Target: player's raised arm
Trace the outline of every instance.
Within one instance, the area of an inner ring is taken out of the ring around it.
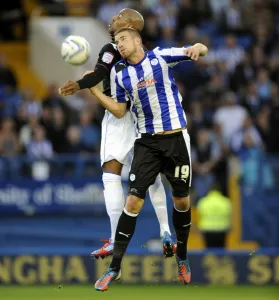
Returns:
[[[159,47],[154,49],[154,53],[158,54],[169,64],[178,63],[183,61],[192,60],[198,60],[200,56],[204,56],[208,53],[208,49],[205,45],[200,43],[197,43],[192,46],[186,47],[182,47],[178,48],[178,47],[163,48],[159,48]]]
[[[96,67],[94,71],[88,71],[86,72],[87,74],[83,76],[83,78],[77,81],[68,80],[63,86],[59,88],[59,93],[64,96],[72,95],[73,94],[79,90],[80,90],[92,87],[98,84],[106,77],[108,73],[106,69],[101,67],[97,68]]]

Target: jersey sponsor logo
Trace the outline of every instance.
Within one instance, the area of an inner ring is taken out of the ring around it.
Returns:
[[[135,174],[131,174],[130,176],[130,180],[133,181],[134,181],[136,177]]]
[[[105,52],[102,57],[102,61],[105,63],[110,64],[112,61],[114,57],[114,55],[110,52]]]
[[[138,90],[149,85],[151,85],[156,83],[158,82],[154,79],[147,80],[143,80],[143,78],[141,78],[141,79],[133,90],[133,92]]]

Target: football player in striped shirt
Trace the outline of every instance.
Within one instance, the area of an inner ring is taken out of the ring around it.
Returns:
[[[178,275],[181,282],[185,284],[189,283],[191,279],[191,272],[187,255],[187,245],[191,222],[191,214],[189,193],[192,174],[190,152],[190,138],[187,132],[187,124],[186,117],[181,104],[182,99],[172,73],[172,67],[181,61],[197,60],[208,52],[207,46],[199,43],[189,47],[163,49],[159,48],[149,51],[144,51],[140,35],[134,29],[119,29],[115,34],[115,41],[122,58],[111,70],[111,98],[105,95],[96,87],[90,89],[104,107],[118,118],[122,118],[126,114],[127,102],[131,103],[130,109],[133,114],[138,134],[134,147],[134,154],[129,176],[129,192],[124,209],[118,223],[116,231],[113,258],[109,268],[95,284],[95,289],[99,291],[107,290],[110,283],[121,278],[121,262],[134,232],[138,215],[144,202],[146,191],[161,171],[165,174],[172,187],[174,204],[172,219],[177,238],[176,258],[178,266]]]
[[[121,173],[123,165],[128,163],[128,155],[133,147],[136,134],[132,116],[129,110],[119,119],[106,110],[102,125],[101,154],[101,163],[103,170],[103,174],[102,178],[104,186],[104,194],[106,209],[110,218],[111,230],[111,237],[101,248],[94,251],[90,254],[95,258],[103,258],[113,254],[114,239],[117,224],[125,203],[124,194],[121,179]],[[109,31],[113,38],[112,42],[104,45],[99,54],[99,58],[96,64],[94,71],[87,74],[81,79],[77,81],[68,81],[64,86],[59,89],[60,94],[65,96],[70,95],[81,89],[89,88],[94,86],[103,80],[104,93],[109,96],[111,95],[110,80],[110,73],[113,65],[119,61],[121,57],[114,42],[113,34],[117,29],[125,27],[130,27],[139,32],[143,29],[144,23],[144,19],[140,13],[132,9],[127,8],[120,11],[118,15],[114,17],[109,27]],[[175,249],[170,233],[166,203],[166,194],[159,174],[154,183],[149,189],[150,198],[156,213],[160,226],[160,235],[162,239],[163,249],[163,254],[167,257],[173,256]]]

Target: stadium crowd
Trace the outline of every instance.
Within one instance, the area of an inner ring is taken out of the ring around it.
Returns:
[[[227,160],[230,155],[237,155],[242,162],[242,179],[248,184],[256,183],[254,166],[266,153],[279,154],[279,5],[276,0],[156,0],[128,1],[105,0],[92,2],[91,14],[107,26],[113,16],[125,7],[131,7],[140,11],[145,19],[145,27],[142,34],[143,41],[147,48],[189,45],[199,41],[208,46],[209,54],[195,63],[186,62],[174,67],[175,76],[183,98],[183,105],[187,115],[188,129],[192,139],[192,148],[193,182],[196,198],[204,197],[215,177],[220,181],[226,194],[227,172]],[[77,96],[67,99],[61,98],[57,92],[58,87],[54,83],[49,86],[47,95],[42,99],[37,99],[30,86],[23,90],[18,90],[18,80],[15,75],[15,70],[11,70],[5,62],[5,58],[1,55],[0,64],[0,116],[1,120],[0,139],[0,176],[3,178],[11,176],[13,168],[18,171],[17,157],[23,154],[31,159],[48,159],[62,153],[86,155],[98,155],[100,143],[100,128],[103,110],[87,92],[79,92]],[[264,179],[266,188],[273,184],[272,172],[266,163]],[[44,6],[57,1],[39,1]]]

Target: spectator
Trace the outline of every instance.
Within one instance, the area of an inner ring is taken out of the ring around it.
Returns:
[[[270,138],[270,126],[269,122],[270,110],[268,107],[262,107],[262,108],[257,114],[255,118],[255,126],[257,129],[259,133],[267,151],[271,147],[269,146]]]
[[[49,84],[47,88],[47,93],[45,97],[43,99],[42,104],[43,108],[47,107],[51,109],[52,110],[58,107],[59,108],[61,108],[66,116],[70,114],[70,110],[68,106],[59,94],[58,91],[58,87],[56,84],[52,83],[53,84]]]
[[[257,147],[253,138],[250,133],[246,133],[243,138],[243,146],[241,150],[238,154],[240,160],[241,174],[241,181],[243,185],[251,191],[255,191],[258,187],[259,183],[261,183],[261,187],[263,187],[263,189],[267,189],[272,188],[274,184],[274,180],[272,172],[269,164],[265,159],[264,153],[261,149]]]
[[[258,72],[257,81],[256,86],[257,84],[257,92],[259,96],[263,101],[265,103],[269,102],[271,97],[272,82],[270,81],[268,71],[265,69],[260,69]]]
[[[242,105],[246,108],[251,115],[251,116],[255,116],[259,111],[261,107],[262,102],[263,102],[257,90],[257,85],[254,81],[250,81],[247,85],[242,99],[241,100]]]
[[[15,126],[14,122],[11,118],[7,118],[2,121],[0,135],[0,155],[6,157],[12,157],[16,156],[19,152],[20,147],[19,146],[18,139],[15,132]]]
[[[235,94],[231,92],[227,92],[224,96],[224,100],[223,101],[224,105],[218,108],[214,116],[214,120],[215,124],[219,125],[221,129],[224,140],[225,140],[228,144],[232,137],[232,134],[240,129],[243,125],[245,119],[247,115],[247,110],[237,103],[237,99]]]
[[[28,118],[29,115],[34,115],[39,116],[40,114],[41,108],[41,104],[38,99],[36,99],[34,90],[33,89],[29,87],[30,88],[25,88],[22,92],[22,101],[21,105],[25,112]]]
[[[70,126],[67,131],[67,145],[66,152],[68,153],[77,154],[81,152],[82,152],[83,149],[82,148],[80,135],[80,131],[79,127],[75,126]]]
[[[264,24],[258,23],[254,29],[253,27],[253,34],[252,32],[253,40],[253,44],[260,47],[266,55],[269,55],[272,51],[273,47],[272,46],[272,32],[269,32],[267,27],[266,24]]]
[[[242,47],[237,44],[237,40],[235,36],[231,34],[230,34],[226,36],[225,41],[225,45],[218,49],[216,59],[225,62],[227,71],[231,74],[235,69],[235,68],[243,59],[244,55],[244,51]]]
[[[251,50],[252,54],[252,66],[256,73],[258,73],[258,70],[262,68],[266,68],[268,64],[267,65],[267,60],[265,56],[262,48],[254,45]]]
[[[0,139],[0,173],[1,179],[6,178],[13,179],[19,176],[19,165],[17,157],[19,153],[20,149],[17,136],[14,129],[15,127],[14,121],[10,118],[6,118],[1,122]]]
[[[97,18],[104,23],[105,26],[107,27],[110,23],[112,19],[112,17],[117,15],[120,10],[125,8],[127,5],[128,4],[124,1],[110,0],[105,0],[101,5],[98,10],[97,14]]]
[[[151,10],[157,17],[158,23],[160,27],[160,28],[169,27],[175,29],[176,24],[177,4],[175,0],[158,0],[158,4],[157,2],[156,5],[152,6]]]
[[[171,27],[167,27],[167,26],[162,29],[162,38],[157,41],[157,46],[163,48],[171,47],[175,46],[176,42],[174,38],[174,29]]]
[[[243,19],[242,21],[243,15],[241,10],[241,6],[238,0],[230,0],[229,6],[222,10],[220,17],[220,28],[222,28],[222,32],[227,33],[231,33],[235,34],[240,33],[243,31]]]
[[[197,101],[193,101],[190,106],[190,112],[189,114],[191,118],[192,128],[193,132],[197,133],[197,130],[203,127],[204,127],[204,117],[203,106],[201,102],[196,100]]]
[[[15,119],[15,126],[16,130],[14,131],[19,132],[22,127],[27,123],[27,117],[26,113],[23,108],[24,107],[20,106],[17,111],[17,113]]]
[[[241,129],[236,132],[232,135],[231,146],[232,149],[236,154],[239,153],[244,146],[244,141],[246,136],[249,135],[252,140],[254,146],[258,148],[263,148],[263,145],[261,137],[258,131],[254,125],[250,116],[248,115],[247,115],[245,120]]]
[[[210,97],[216,101],[223,95],[226,90],[226,83],[223,77],[221,76],[224,75],[220,72],[217,72],[213,74],[212,75],[209,82],[208,82],[206,86],[205,93],[206,94]]]
[[[93,114],[89,111],[86,110],[81,113],[80,118],[80,133],[81,143],[84,148],[89,152],[98,152],[99,150],[100,133],[98,129],[93,123]]]
[[[255,79],[255,72],[251,64],[251,56],[249,53],[245,53],[244,57],[236,67],[230,78],[230,86],[233,91],[236,92],[243,94],[248,83],[254,79]]]
[[[198,199],[205,196],[214,180],[214,169],[221,157],[221,150],[218,144],[211,140],[210,131],[204,128],[200,128],[197,133],[197,140],[196,144],[192,149],[192,156],[193,180],[193,184],[195,197]]]
[[[210,27],[210,34],[214,32],[215,32],[215,28],[218,26],[215,26],[214,22],[212,22],[213,17],[213,13],[210,5],[209,0],[199,0],[197,1],[192,1],[197,10],[197,19],[196,24],[205,24]],[[213,28],[212,26],[213,24]]]
[[[34,134],[32,139],[27,146],[27,153],[30,158],[37,159],[44,159],[51,158],[53,154],[53,150],[50,141],[46,139],[45,132],[44,128],[41,126],[37,126],[34,130]]]
[[[186,26],[191,25],[195,25],[197,22],[198,12],[196,6],[194,5],[192,0],[181,0],[179,7],[178,5],[178,10],[176,22],[176,36],[179,37],[180,33],[183,31]]]
[[[221,0],[223,1],[217,0],[209,0],[210,6],[214,16],[216,22],[217,21],[221,18],[220,17],[223,10],[224,11],[228,9],[230,4],[231,0]]]
[[[27,154],[31,161],[31,165],[27,166],[31,169],[32,178],[36,180],[44,180],[48,179],[50,171],[50,164],[48,161],[53,155],[53,150],[51,142],[46,138],[45,131],[42,126],[38,126],[34,128],[33,138],[27,146]]]
[[[179,41],[180,42],[180,46],[191,45],[193,45],[198,42],[199,38],[199,32],[196,26],[186,26],[182,32],[182,35]]]
[[[23,151],[26,151],[27,145],[30,144],[31,141],[34,134],[35,129],[39,126],[39,120],[38,116],[34,115],[29,115],[27,119],[27,124],[22,127],[19,132],[19,141]]]
[[[230,199],[222,195],[219,184],[215,181],[211,186],[211,188],[207,195],[199,200],[197,205],[198,223],[198,227],[202,234],[206,248],[226,248],[227,242],[227,237],[232,227],[232,204]]]
[[[65,115],[63,111],[60,107],[57,107],[53,109],[53,116],[51,125],[49,129],[49,136],[54,152],[58,153],[62,153],[65,152],[66,144],[66,137],[67,127],[66,119]]]
[[[256,28],[258,24],[264,24],[267,28],[268,31],[271,32],[274,24],[274,16],[270,6],[271,1],[261,0],[254,0],[247,3],[244,7],[244,13],[243,20],[245,21],[245,25],[244,26],[248,28],[252,33],[255,28]]]
[[[21,102],[21,97],[20,93],[16,90],[15,90],[8,85],[1,88],[0,86],[0,118],[7,117],[16,117],[18,109],[19,109]]]
[[[52,113],[52,109],[50,107],[46,106],[42,106],[42,108],[40,118],[40,124],[44,127],[46,134],[47,138],[50,139],[51,131],[53,126],[52,125],[53,116]]]
[[[142,33],[142,37],[144,45],[149,49],[152,49],[156,47],[158,38],[160,38],[161,34],[161,29],[158,24],[156,15],[154,13],[150,12],[147,12],[145,16],[145,24]]]
[[[17,79],[15,74],[13,70],[7,65],[5,56],[4,55],[0,53],[0,86],[5,87],[7,86],[10,87],[14,92],[17,88]]]

